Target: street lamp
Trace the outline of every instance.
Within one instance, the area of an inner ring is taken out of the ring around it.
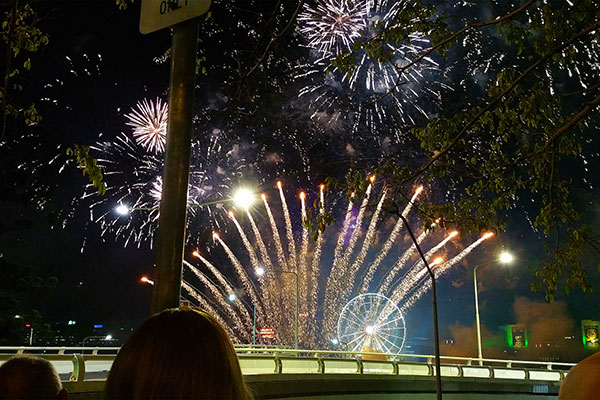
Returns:
[[[254,195],[249,189],[239,189],[235,194],[233,198],[227,198],[215,200],[198,204],[188,204],[185,208],[196,208],[216,204],[227,202],[233,202],[237,205],[246,209],[255,201]],[[129,215],[134,211],[155,211],[159,210],[159,207],[146,207],[128,206],[127,204],[119,203],[114,207],[114,211],[123,216]]]
[[[514,258],[512,254],[506,251],[504,251],[500,254],[499,261],[504,264],[509,264],[513,262]]]
[[[115,209],[116,212],[121,215],[128,215],[130,212],[131,211],[129,207],[123,204],[119,204]]]
[[[433,319],[434,341],[435,365],[435,370],[436,396],[437,400],[442,400],[441,370],[439,340],[439,334],[437,308],[436,279],[432,267],[428,262],[413,232],[406,218],[401,214],[399,214],[399,218],[401,218],[422,260],[426,268],[431,280],[432,296],[432,309]]]
[[[299,319],[298,321],[299,315],[299,277],[297,273],[298,272],[280,269],[277,269],[278,272],[292,274],[295,276],[296,284],[296,300],[295,309],[296,307],[295,316],[295,349],[298,349],[299,337]],[[262,267],[258,267],[255,272],[260,276],[265,273],[265,269]],[[277,183],[280,185],[280,182]]]
[[[257,345],[256,344],[256,307],[254,303],[252,303],[253,315],[253,346]],[[232,293],[227,296],[228,301],[232,303],[236,301],[238,296],[234,293]],[[241,298],[242,302],[243,302],[247,305],[249,304]]]
[[[233,198],[234,203],[239,206],[247,210],[252,204],[254,202],[255,198],[254,194],[249,190],[247,189],[242,189],[244,188],[238,190],[235,194]]]
[[[144,283],[148,283],[148,284],[153,286],[154,285],[154,281],[150,279],[146,276],[142,276],[140,279],[140,281]]]
[[[82,347],[85,347],[85,344],[86,340],[91,339],[101,339],[105,341],[111,341],[112,339],[112,335],[109,334],[105,336],[90,336],[84,337],[83,341],[82,342]]]
[[[474,287],[475,300],[476,318],[477,339],[478,347],[478,353],[479,365],[483,365],[481,332],[479,312],[478,299],[478,291],[477,276],[476,274],[477,270],[480,266],[487,265],[496,261],[505,264],[509,264],[513,262],[514,258],[512,254],[506,251],[503,251],[498,258],[479,264],[475,266],[473,271]]]
[[[296,301],[295,322],[295,349],[298,349],[298,342],[299,322],[298,320],[299,316],[299,277],[297,273],[298,272],[285,270],[279,270],[283,273],[289,273],[294,275],[296,280]]]

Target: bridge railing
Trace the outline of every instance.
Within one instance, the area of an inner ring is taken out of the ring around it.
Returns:
[[[244,374],[266,374],[307,373],[412,375],[435,376],[434,355],[406,354],[386,354],[375,352],[355,352],[320,350],[301,350],[276,348],[268,349],[237,349]],[[443,376],[554,381],[562,381],[566,373],[574,364],[570,363],[519,360],[483,359],[483,365],[479,365],[479,359],[470,357],[441,356],[441,372]]]
[[[434,355],[402,354],[386,354],[374,352],[353,352],[322,350],[300,350],[274,346],[256,346],[243,345],[235,347],[244,375],[271,374],[342,374],[435,376]],[[479,359],[468,357],[442,356],[441,372],[443,376],[455,377],[509,379],[545,381],[562,381],[566,373],[574,364],[570,363],[493,359],[483,359],[483,365],[478,365]],[[52,361],[55,365],[72,363],[70,382],[84,383],[86,371],[90,372],[107,371],[119,350],[119,347],[0,347],[0,363],[17,354],[35,354]]]

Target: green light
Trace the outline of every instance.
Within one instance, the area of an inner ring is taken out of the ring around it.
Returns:
[[[589,349],[596,349],[596,350],[600,347],[599,338],[600,325],[598,321],[588,320],[581,320],[582,336],[582,340],[584,348]]]
[[[512,325],[507,325],[506,327],[507,339],[507,343],[509,347],[513,348],[514,346],[512,332]]]

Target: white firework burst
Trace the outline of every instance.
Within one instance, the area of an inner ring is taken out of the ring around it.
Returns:
[[[121,133],[112,140],[99,142],[91,147],[105,176],[107,191],[105,196],[97,197],[93,186],[89,184],[82,199],[88,199],[89,203],[91,220],[100,226],[102,236],[110,236],[126,245],[133,242],[139,247],[143,244],[151,245],[158,225],[159,206],[162,195],[163,182],[162,178],[163,158],[138,143],[129,134]],[[249,170],[245,159],[231,152],[233,145],[225,134],[220,132],[202,136],[203,143],[192,142],[188,196],[187,243],[202,241],[199,232],[205,230],[207,226],[211,229],[220,229],[222,220],[217,217],[223,214],[215,211],[223,206],[219,204],[205,205],[219,199],[226,199],[241,175]],[[116,205],[123,205],[127,215],[115,212]]]
[[[363,31],[368,28],[367,21],[368,8],[366,1],[338,0],[317,1],[316,7],[305,3],[302,13],[297,16],[302,25],[300,31],[307,37],[309,46],[323,53],[332,53],[336,55],[346,50],[349,50],[354,40],[360,38]]]
[[[155,102],[144,99],[136,104],[131,113],[125,115],[129,121],[126,125],[133,127],[133,135],[137,143],[144,147],[148,151],[158,153],[164,152],[166,140],[166,135],[168,116],[168,103],[163,102],[158,97]]]
[[[430,43],[420,34],[412,34],[406,42],[391,42],[386,45],[393,55],[389,63],[381,64],[372,60],[364,51],[357,54],[356,68],[349,72],[334,71],[330,74],[325,73],[333,58],[350,49],[355,40],[374,36],[381,28],[393,23],[397,16],[410,4],[410,0],[396,1],[356,1],[328,0],[319,2],[317,7],[306,6],[300,17],[300,31],[306,38],[308,47],[312,50],[309,62],[298,67],[296,77],[306,82],[299,95],[310,101],[311,119],[334,126],[337,120],[342,119],[351,124],[353,134],[366,125],[373,137],[382,137],[384,132],[391,130],[396,142],[403,142],[404,127],[415,125],[417,117],[427,119],[432,110],[425,109],[422,104],[435,105],[441,100],[440,90],[446,86],[441,82],[438,64],[429,57],[406,71],[401,71],[402,67],[418,56]],[[330,21],[341,21],[337,26]],[[360,12],[356,11],[350,7],[360,8]]]

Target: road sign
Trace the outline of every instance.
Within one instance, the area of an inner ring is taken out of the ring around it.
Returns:
[[[275,332],[273,328],[261,328],[259,331],[259,335],[264,339],[271,339],[275,338]]]
[[[150,33],[202,15],[208,10],[211,0],[142,0],[140,24],[140,33],[145,34]]]

